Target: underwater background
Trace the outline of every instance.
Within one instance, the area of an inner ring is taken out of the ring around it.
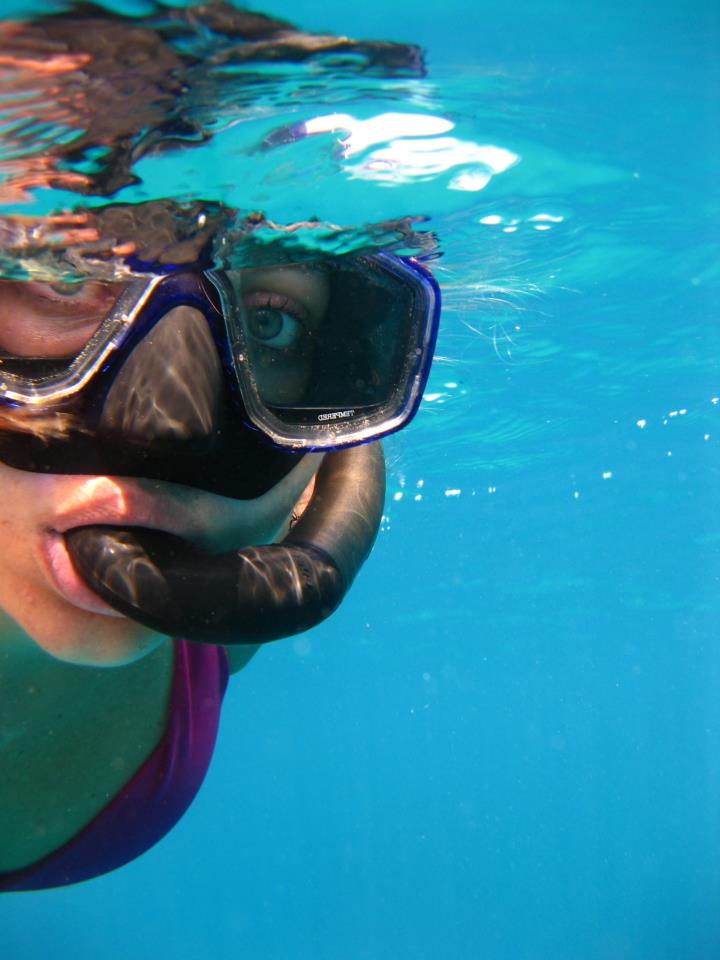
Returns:
[[[710,2],[479,3],[475,0],[346,4],[268,0],[259,9],[312,30],[417,44],[426,51],[427,75],[383,80],[362,75],[314,78],[309,66],[296,86],[256,102],[256,124],[233,124],[231,97],[209,144],[141,161],[141,184],[126,188],[122,199],[196,195],[265,213],[280,222],[311,217],[357,225],[405,215],[427,216],[443,253],[435,268],[446,298],[437,359],[424,403],[412,426],[386,443],[390,469],[386,514],[375,551],[340,611],[320,629],[266,648],[230,685],[213,766],[197,799],[177,828],[146,856],[110,876],[70,889],[0,899],[0,957],[15,960],[71,956],[79,960],[236,958],[311,960],[716,960],[720,955],[720,497],[720,204],[718,200],[720,7]],[[260,155],[248,148],[265,129],[335,111],[357,121],[341,157],[330,133]],[[43,10],[43,5],[12,2],[4,16]],[[142,14],[142,3],[114,3],[109,10]],[[411,120],[367,123],[390,112],[416,117]]]

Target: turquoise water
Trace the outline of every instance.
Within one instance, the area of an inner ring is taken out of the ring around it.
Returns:
[[[388,82],[355,76],[302,91],[294,80],[268,91],[266,109],[250,126],[226,126],[207,148],[149,160],[127,200],[185,190],[281,218],[316,216],[345,224],[416,214],[429,216],[444,253],[437,270],[447,300],[436,366],[416,423],[388,443],[390,474],[386,515],[376,551],[338,615],[313,633],[269,647],[232,683],[213,767],[195,804],[173,833],[139,862],[77,889],[3,898],[0,908],[4,957],[21,960],[50,957],[299,960],[470,960],[713,960],[720,955],[720,738],[719,578],[720,288],[717,179],[720,14],[713,3],[627,3],[485,6],[463,0],[434,5],[368,3],[347,9],[276,1],[262,8],[316,30],[419,43],[427,52],[429,75]],[[332,111],[365,119],[391,110],[444,118],[455,124],[436,166],[395,164],[393,177],[377,180],[366,163],[374,145],[340,162],[327,134],[259,160],[244,147],[279,121]]]

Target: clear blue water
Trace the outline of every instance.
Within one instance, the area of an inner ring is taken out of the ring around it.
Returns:
[[[307,194],[280,169],[277,210],[359,217],[358,211],[429,214],[445,254],[438,267],[447,305],[428,397],[414,425],[387,445],[391,467],[386,518],[375,552],[340,612],[316,632],[266,648],[230,688],[214,765],[196,803],[175,831],[141,860],[108,877],[69,890],[5,897],[0,904],[3,956],[17,960],[70,956],[81,960],[253,958],[260,960],[475,960],[715,960],[720,954],[720,519],[719,230],[717,181],[720,12],[711,2],[478,5],[472,2],[336,5],[268,0],[263,9],[316,30],[417,42],[428,51],[428,79],[374,96],[388,107],[453,119],[458,140],[507,150],[519,160],[478,190],[448,188],[457,173],[478,177],[483,166],[473,163],[392,187],[328,167],[320,145],[305,152]],[[213,157],[225,176],[222,198],[237,203],[241,187],[217,137]],[[337,96],[342,111],[370,117],[379,108],[352,93]],[[146,191],[168,167],[146,173]],[[178,182],[190,162],[175,158]]]

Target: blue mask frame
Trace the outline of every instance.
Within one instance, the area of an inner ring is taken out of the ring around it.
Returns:
[[[37,375],[37,360],[0,358],[0,403],[31,414],[61,411],[76,421],[86,436],[97,428],[106,396],[127,359],[165,315],[177,307],[185,305],[200,311],[207,321],[222,366],[226,388],[239,418],[249,429],[261,432],[274,447],[288,451],[306,452],[339,450],[380,438],[403,428],[416,414],[430,371],[440,317],[440,290],[434,277],[422,261],[383,252],[346,259],[356,272],[364,267],[381,272],[397,285],[398,295],[407,295],[412,313],[408,325],[409,341],[402,345],[408,359],[403,368],[402,382],[395,384],[388,401],[359,412],[333,407],[321,412],[311,421],[287,423],[262,399],[250,366],[244,362],[244,349],[226,274],[220,271],[180,271],[131,281],[113,309],[83,350],[58,371]]]

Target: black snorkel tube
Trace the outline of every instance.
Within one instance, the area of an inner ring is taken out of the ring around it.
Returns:
[[[381,445],[377,442],[327,454],[317,474],[313,495],[303,515],[281,543],[249,547],[216,556],[176,536],[152,529],[93,526],[76,528],[64,534],[74,568],[93,591],[119,612],[163,634],[198,642],[218,644],[257,644],[303,632],[327,618],[339,605],[371,549],[379,528],[384,501],[385,469]]]

